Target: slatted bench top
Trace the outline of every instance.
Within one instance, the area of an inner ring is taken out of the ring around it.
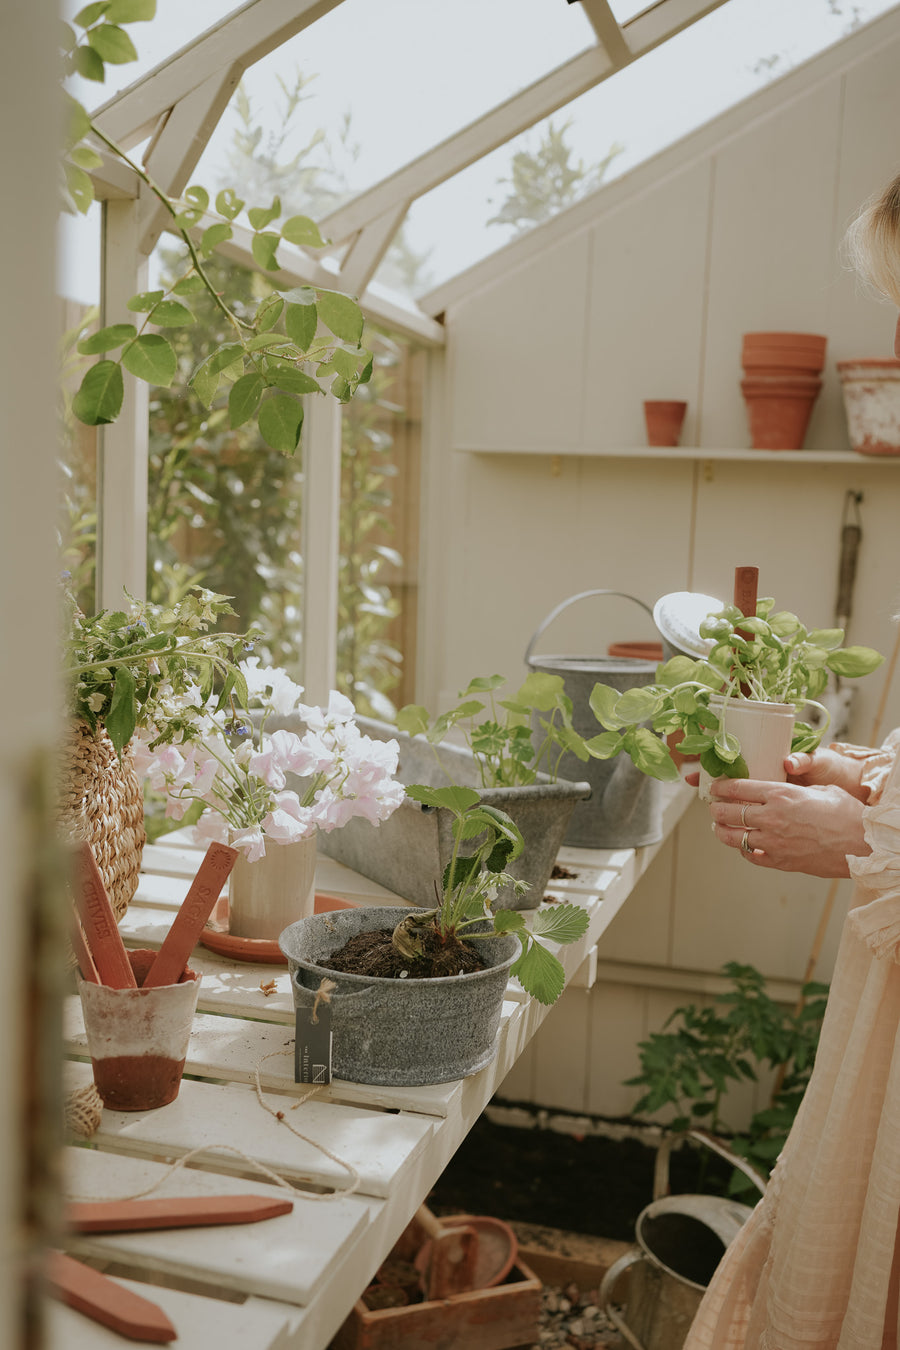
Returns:
[[[476,1075],[456,1082],[422,1087],[379,1087],[336,1081],[312,1091],[293,1080],[293,1006],[288,975],[280,966],[237,963],[198,946],[189,963],[204,976],[181,1088],[172,1104],[146,1114],[104,1111],[99,1129],[84,1146],[66,1149],[65,1185],[72,1198],[123,1199],[160,1182],[153,1196],[243,1193],[285,1195],[276,1180],[255,1168],[258,1161],[292,1187],[293,1212],[257,1224],[66,1237],[66,1249],[100,1267],[165,1310],[184,1345],[209,1344],[227,1350],[323,1350],[548,1012],[511,981],[507,989],[494,1061]],[[557,950],[570,982],[585,983],[591,951],[658,850],[658,845],[638,850],[562,849],[558,860],[577,876],[551,881],[548,893],[586,906],[591,924],[579,943]],[[138,893],[120,925],[127,946],[159,948],[203,856],[188,830],[179,830],[146,848]],[[53,1303],[48,1325],[49,1350],[97,1350],[135,1344],[70,1309]],[[365,904],[402,904],[388,891],[331,859],[318,860],[316,890]],[[82,1087],[92,1081],[79,998],[74,994],[65,1007],[66,1088]],[[666,794],[664,838],[670,833],[694,794],[678,785]],[[352,1177],[358,1178],[352,1194],[342,1195]]]

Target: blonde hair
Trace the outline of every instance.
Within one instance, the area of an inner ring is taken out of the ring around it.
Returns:
[[[864,205],[856,219],[851,224],[845,236],[845,248],[850,262],[859,274],[895,303],[900,305],[900,174],[883,191]]]

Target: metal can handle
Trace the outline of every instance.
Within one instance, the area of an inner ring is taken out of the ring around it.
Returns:
[[[614,596],[632,601],[644,609],[652,620],[653,616],[653,610],[641,600],[629,594],[609,589],[593,589],[573,595],[555,607],[542,621],[528,643],[524,656],[525,664],[528,665],[536,642],[554,620],[569,607],[578,601],[595,596],[605,595]]]
[[[605,1272],[598,1291],[598,1303],[601,1309],[614,1324],[626,1341],[636,1350],[644,1350],[643,1344],[637,1338],[624,1321],[621,1316],[611,1305],[615,1287],[621,1275],[631,1266],[645,1257],[639,1246],[634,1246],[617,1259]]]

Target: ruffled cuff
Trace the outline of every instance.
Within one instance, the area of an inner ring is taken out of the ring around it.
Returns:
[[[869,788],[868,806],[872,806],[880,800],[885,784],[900,751],[900,728],[890,734],[880,748],[865,747],[847,743],[832,742],[829,748],[846,757],[860,761],[864,761],[860,776],[861,786]]]
[[[893,792],[890,800],[865,809],[863,818],[865,838],[872,851],[868,856],[848,858],[851,876],[873,896],[868,903],[852,910],[849,918],[856,932],[866,943],[874,955],[900,961],[900,801]]]

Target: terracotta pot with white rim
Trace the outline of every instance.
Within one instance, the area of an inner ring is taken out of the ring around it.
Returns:
[[[774,703],[740,698],[715,698],[710,699],[710,708],[718,716],[726,731],[737,737],[741,747],[741,753],[747,765],[749,778],[772,782],[786,782],[784,759],[790,753],[796,710],[793,704]],[[699,795],[702,800],[710,800],[711,775],[700,768]]]
[[[885,359],[837,361],[837,367],[841,380],[850,443],[855,452],[867,455],[900,455],[900,360]]]

